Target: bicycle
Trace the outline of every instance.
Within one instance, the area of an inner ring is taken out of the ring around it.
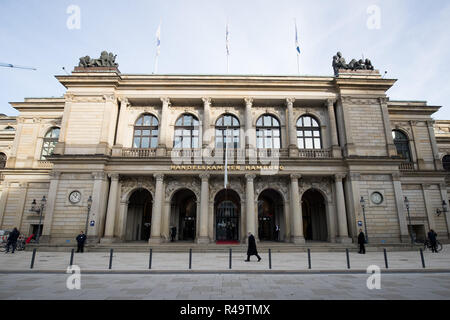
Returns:
[[[424,243],[424,250],[428,249],[432,250],[431,242],[429,240],[425,240]],[[438,241],[436,239],[436,248],[437,252],[440,252],[443,248],[442,244]]]

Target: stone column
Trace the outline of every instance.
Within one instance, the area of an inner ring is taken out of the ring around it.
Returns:
[[[105,231],[104,238],[100,239],[102,243],[109,243],[113,242],[114,238],[114,231],[116,215],[117,210],[118,194],[119,174],[108,174],[111,179],[110,191],[108,200],[107,217],[106,216]]]
[[[60,177],[61,173],[53,171],[50,174],[50,183],[46,207],[44,213],[42,236],[39,241],[49,242],[50,238],[54,212],[57,193],[59,182]]]
[[[305,242],[303,231],[302,210],[300,199],[298,181],[301,177],[301,175],[293,174],[290,176],[291,180],[291,211],[293,227],[292,241],[296,244],[304,244]]]
[[[385,97],[381,97],[383,98],[379,98],[383,122],[385,133],[387,152],[388,157],[393,157],[397,155],[397,150],[394,144],[392,134],[392,129],[390,123],[389,115],[388,110],[387,103],[389,99]]]
[[[163,197],[164,175],[162,174],[155,174],[154,176],[156,181],[155,194],[155,198],[153,202],[152,214],[151,229],[151,236],[148,242],[152,244],[157,244],[161,243],[161,228],[162,206]]]
[[[246,104],[245,111],[245,135],[246,141],[245,146],[247,149],[249,158],[253,159],[256,155],[256,132],[254,127],[253,126],[252,110],[253,98],[248,97],[244,99]]]
[[[256,213],[255,213],[254,184],[254,180],[256,176],[253,174],[247,174],[245,175],[246,181],[246,233],[251,232],[255,237],[256,239],[257,235],[257,232],[255,224],[255,219]]]
[[[210,175],[206,173],[200,174],[201,182],[201,188],[200,211],[200,231],[199,236],[196,242],[200,244],[205,244],[209,243],[208,230],[208,217],[209,209],[208,211],[209,195],[209,179]]]
[[[294,116],[293,105],[295,101],[295,98],[288,98],[286,99],[287,111],[288,127],[289,145],[289,156],[292,157],[298,157],[298,152],[297,133],[295,120]]]
[[[428,184],[421,184],[425,206],[426,213],[428,218],[429,228],[435,230],[436,230],[435,218],[434,217],[435,211],[433,211],[433,208],[430,202],[431,198],[430,191],[430,185]]]
[[[88,223],[88,229],[87,233],[89,242],[97,242],[98,237],[100,228],[99,223],[101,219],[102,215],[102,197],[103,187],[105,183],[106,174],[102,171],[94,172],[92,175],[94,179],[94,184],[92,194],[92,204],[91,209],[89,215],[89,221],[94,221],[95,225],[92,227]]]
[[[159,124],[158,141],[157,156],[164,156],[166,155],[167,147],[167,133],[169,125],[168,122],[168,115],[169,111],[170,99],[166,97],[162,97],[164,98],[161,98],[162,104],[161,116],[161,120]]]
[[[416,153],[417,163],[417,169],[420,170],[424,168],[425,164],[423,157],[423,155],[420,147],[419,136],[417,132],[417,121],[409,121],[410,126],[412,131],[414,141],[414,145]]]
[[[400,179],[400,175],[401,174],[397,173],[392,174],[392,175],[396,205],[397,212],[399,223],[400,232],[400,236],[401,242],[406,242],[404,243],[410,242],[410,238],[408,228],[408,226],[405,213],[404,200],[402,188]]]
[[[281,228],[284,228],[284,242],[290,242],[291,236],[291,220],[289,200],[286,200],[284,203],[284,209],[283,207],[284,212],[285,220],[284,226],[281,226]]]
[[[204,104],[203,115],[203,132],[202,145],[204,149],[211,143],[211,138],[212,136],[210,130],[210,124],[211,104],[211,98],[207,97],[203,97],[202,100]]]
[[[330,126],[329,125],[330,130],[329,134],[330,138],[330,145],[332,150],[332,154],[333,158],[338,158],[342,157],[342,154],[340,146],[339,146],[337,129],[336,124],[336,119],[335,115],[334,108],[335,99],[327,99],[327,105],[328,115]]]
[[[352,134],[351,123],[351,118],[349,114],[349,106],[352,102],[351,97],[341,97],[337,102],[337,113],[338,117],[339,131],[342,132],[341,138],[345,138],[345,142],[344,155],[349,156],[356,155],[356,151]],[[341,145],[344,146],[343,143],[344,139],[341,139]]]
[[[435,136],[434,131],[434,122],[432,121],[426,121],[427,127],[428,128],[429,138],[431,143],[434,161],[435,167],[435,169],[441,171],[443,170],[443,166],[439,156],[439,151],[437,145]]]
[[[343,184],[343,179],[345,178],[345,174],[336,174],[335,177],[336,205],[337,214],[338,220],[338,237],[337,241],[341,243],[351,243],[351,239],[349,238],[348,233],[347,217],[345,203]]]
[[[447,228],[448,236],[450,239],[450,208],[448,195],[447,190],[445,183],[440,183],[439,186],[442,200],[446,202],[447,206],[449,209],[445,214],[444,212]]]

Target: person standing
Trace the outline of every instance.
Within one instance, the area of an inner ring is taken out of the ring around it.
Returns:
[[[7,241],[7,245],[5,253],[8,253],[10,248],[11,246],[12,248],[12,253],[14,253],[17,245],[17,241],[19,237],[20,233],[17,228],[14,228],[12,232],[10,233]]]
[[[256,246],[256,242],[254,237],[251,232],[248,232],[248,243],[247,260],[245,260],[245,262],[249,262],[250,260],[250,256],[255,255],[257,256],[258,260],[258,262],[261,261],[261,257],[258,254]]]
[[[365,241],[366,241],[364,232],[360,228],[360,232],[358,236],[358,243],[360,247],[359,254],[365,254]]]
[[[431,248],[433,253],[438,253],[437,248],[437,234],[433,229],[430,229],[429,233],[428,231],[428,238],[430,242]]]
[[[171,242],[174,242],[176,237],[177,228],[174,226],[172,226],[171,229]]]
[[[275,226],[275,241],[280,241],[280,227],[277,223]]]
[[[77,253],[81,252],[82,254],[84,251],[84,246],[86,239],[87,241],[87,236],[81,231],[79,235],[76,238],[78,246],[77,251]]]

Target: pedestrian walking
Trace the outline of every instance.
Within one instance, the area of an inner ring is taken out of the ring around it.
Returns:
[[[12,232],[9,235],[7,242],[6,250],[5,253],[8,253],[10,249],[11,246],[12,248],[12,253],[14,253],[16,249],[17,245],[17,241],[20,235],[20,233],[17,228],[14,228]]]
[[[364,254],[366,253],[365,248],[365,243],[366,241],[364,232],[360,228],[360,232],[358,236],[358,243],[360,247],[359,254]]]
[[[77,253],[81,252],[82,254],[84,251],[84,245],[87,239],[87,236],[81,231],[79,235],[76,237],[77,245],[78,243]]]
[[[177,229],[174,225],[172,228],[171,226],[171,242],[174,242],[176,238],[176,235]]]
[[[250,256],[254,255],[258,258],[258,262],[261,261],[261,257],[258,255],[255,238],[254,237],[251,232],[248,232],[248,245],[247,258],[246,262],[249,262],[250,260]]]
[[[437,234],[433,229],[430,229],[429,233],[428,231],[428,238],[430,242],[431,248],[433,253],[438,253],[437,248]]]

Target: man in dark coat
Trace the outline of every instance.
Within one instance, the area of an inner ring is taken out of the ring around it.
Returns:
[[[248,245],[247,258],[246,262],[249,262],[250,260],[250,256],[255,255],[257,256],[258,260],[258,262],[261,261],[261,257],[258,254],[256,246],[256,242],[254,237],[251,232],[248,232]]]
[[[358,237],[358,243],[360,247],[359,254],[365,254],[365,241],[366,243],[365,235],[362,230],[361,228]]]
[[[79,252],[83,253],[84,251],[84,246],[86,239],[87,241],[87,236],[81,231],[79,235],[76,237],[77,243],[78,244],[77,253]]]
[[[432,228],[428,233],[428,238],[430,242],[431,248],[433,253],[438,253],[437,248],[437,234]]]
[[[7,245],[5,253],[8,253],[11,246],[12,246],[12,253],[14,253],[17,245],[17,241],[20,235],[20,232],[16,229],[18,228],[14,228],[12,232],[10,233],[8,238]]]

